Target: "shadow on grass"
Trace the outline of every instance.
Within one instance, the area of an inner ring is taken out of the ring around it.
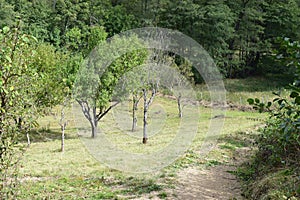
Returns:
[[[255,138],[257,137],[257,133],[253,132],[238,132],[236,133],[222,136],[218,139],[219,143],[224,143],[220,145],[220,148],[225,149],[229,149],[234,150],[235,148],[248,147],[255,145]]]
[[[163,190],[163,186],[159,184],[157,184],[154,180],[150,179],[140,178],[133,177],[129,177],[124,180],[118,183],[121,184],[122,184],[124,188],[120,191],[120,193],[128,195],[136,195],[136,194],[140,195],[144,194],[148,194],[155,191],[161,191]]]
[[[36,129],[29,132],[29,135],[31,143],[40,142],[46,142],[56,140],[61,140],[61,135],[62,133],[60,129],[45,129],[41,128],[43,129]],[[72,139],[77,138],[79,137],[74,134],[65,133],[65,139]],[[25,134],[21,137],[21,141],[23,142],[27,142],[27,138]]]
[[[290,80],[279,76],[273,76],[275,75],[268,77],[253,77],[242,79],[228,79],[224,80],[226,89],[228,92],[265,92],[269,91],[271,92],[275,91],[286,86],[290,83]]]

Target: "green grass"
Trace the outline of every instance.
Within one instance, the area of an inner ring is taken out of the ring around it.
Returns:
[[[294,200],[299,199],[300,190],[299,179],[297,176],[299,173],[291,169],[287,166],[286,168],[278,169],[274,167],[273,171],[270,171],[263,176],[261,176],[253,181],[249,182],[245,182],[248,183],[244,185],[244,193],[247,198],[252,199],[289,199]],[[248,175],[253,175],[253,172],[248,170],[252,168],[239,168],[238,175],[246,180],[250,180],[249,179]]]
[[[43,122],[47,121],[50,130],[57,130],[48,135],[48,130],[40,132],[37,136],[32,135],[32,140],[35,141],[26,152],[22,162],[20,172],[23,178],[22,184],[19,197],[23,199],[42,198],[58,199],[63,196],[66,199],[72,199],[75,195],[79,198],[97,199],[111,199],[115,198],[119,199],[126,198],[130,196],[140,196],[146,193],[153,192],[162,198],[165,196],[164,190],[168,185],[172,184],[174,173],[184,167],[195,165],[202,165],[209,166],[220,164],[219,157],[222,156],[212,152],[206,160],[197,153],[203,142],[211,117],[211,109],[207,108],[200,108],[201,115],[197,134],[190,149],[166,169],[156,173],[152,177],[147,174],[138,176],[130,179],[133,174],[123,173],[109,169],[95,159],[88,151],[83,143],[76,135],[73,125],[68,127],[71,131],[67,131],[67,138],[65,142],[65,152],[60,152],[59,128],[54,119],[50,117],[40,120]],[[150,153],[163,148],[165,144],[171,141],[174,136],[172,130],[177,128],[178,124],[178,119],[176,113],[176,107],[174,108],[175,102],[169,101],[166,103],[164,98],[157,98],[156,101],[164,104],[166,110],[170,113],[166,120],[170,131],[166,128],[161,129],[165,134],[157,134],[150,137],[149,144],[145,145],[141,144],[141,138],[131,137],[127,135],[121,137],[122,131],[116,127],[102,125],[102,131],[109,130],[106,134],[108,137],[120,146],[130,152]],[[251,128],[260,122],[252,121],[247,119],[249,113],[236,111],[227,111],[225,121],[221,136]],[[105,118],[105,124],[112,124],[113,116],[112,113]],[[256,117],[260,118],[264,116],[256,113],[251,113],[252,117]],[[217,141],[217,136],[208,139],[212,141]],[[162,181],[164,184],[157,184]]]
[[[289,82],[286,80],[277,79],[273,77],[266,78],[262,77],[251,77],[244,79],[228,79],[224,80],[224,83],[226,91],[226,98],[228,103],[241,106],[248,106],[247,99],[250,98],[257,98],[261,100],[261,102],[265,102],[272,101],[275,97],[272,92],[281,93],[282,96],[289,96],[289,91],[285,87]],[[206,85],[199,85],[196,87],[198,91],[197,97],[201,100],[210,101],[210,95],[207,89]]]
[[[166,189],[174,187],[177,170],[190,166],[207,167],[224,163],[228,160],[236,148],[249,144],[241,138],[248,136],[235,134],[244,132],[263,122],[250,120],[249,117],[263,119],[266,115],[253,112],[244,112],[236,110],[228,110],[223,118],[216,119],[224,122],[222,132],[218,134],[206,135],[210,125],[216,113],[222,113],[221,109],[212,114],[212,109],[202,107],[198,110],[191,106],[186,106],[184,116],[188,118],[181,132],[186,133],[193,132],[192,128],[196,124],[197,132],[188,150],[167,167],[151,174],[133,174],[110,169],[89,153],[89,147],[84,145],[89,138],[90,134],[83,131],[89,126],[86,120],[70,110],[66,113],[69,123],[66,130],[65,152],[60,152],[60,130],[58,117],[50,116],[45,117],[40,120],[40,127],[31,134],[32,145],[27,150],[22,160],[20,169],[21,179],[21,186],[18,199],[72,199],[76,198],[83,199],[126,199],[135,197],[157,197],[164,199],[170,195]],[[165,97],[157,97],[149,112],[149,140],[147,145],[141,144],[142,136],[142,109],[138,109],[138,129],[135,133],[130,132],[131,118],[122,119],[121,116],[130,116],[130,112],[126,111],[131,108],[129,103],[119,107],[107,115],[99,125],[106,138],[127,153],[148,154],[162,150],[168,145],[172,143],[178,129],[182,124],[177,116],[177,110],[176,101]],[[246,81],[229,80],[225,82],[229,88],[229,97],[240,89],[245,89],[241,92],[248,97],[253,97],[253,92],[246,88]],[[204,141],[217,144],[218,148],[203,156],[199,154]],[[241,88],[234,89],[234,85],[242,83]],[[261,90],[262,94],[270,93],[270,90]],[[59,113],[58,107],[53,113]]]

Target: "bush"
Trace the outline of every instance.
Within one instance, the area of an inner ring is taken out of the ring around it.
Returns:
[[[266,123],[265,127],[261,130],[262,134],[258,139],[259,155],[263,161],[268,162],[273,165],[290,164],[295,164],[299,161],[300,157],[300,98],[299,94],[294,87],[294,91],[290,95],[290,99],[281,98],[280,96],[274,100],[275,106],[272,111],[270,108],[272,104],[270,101],[267,105],[259,102],[259,100],[248,99],[248,102],[261,112],[266,110],[269,112],[270,116]]]
[[[269,117],[266,121],[266,125],[260,130],[261,134],[257,138],[258,150],[255,156],[253,163],[245,168],[240,170],[240,175],[247,178],[247,182],[248,188],[245,192],[246,196],[257,199],[276,199],[286,197],[286,199],[290,199],[300,197],[300,170],[299,166],[300,156],[300,80],[300,45],[296,42],[291,42],[287,39],[285,39],[282,44],[282,48],[285,48],[285,55],[276,56],[277,58],[282,60],[282,63],[287,63],[287,65],[291,65],[295,68],[296,74],[294,84],[289,86],[291,92],[289,98],[284,98],[279,95],[274,93],[277,97],[271,102],[266,103],[261,103],[259,99],[248,99],[248,103],[260,112],[269,112]],[[263,190],[258,190],[260,184],[265,186]],[[290,172],[288,173],[280,173],[282,172]]]

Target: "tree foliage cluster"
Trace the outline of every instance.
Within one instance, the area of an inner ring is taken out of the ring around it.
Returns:
[[[11,188],[7,185],[12,177],[9,177],[7,172],[11,167],[15,165],[18,160],[16,155],[20,152],[22,145],[18,144],[21,135],[28,134],[31,129],[37,125],[37,118],[47,113],[51,107],[61,103],[65,95],[70,93],[67,80],[70,68],[68,63],[69,55],[65,53],[59,52],[51,45],[44,43],[39,43],[35,37],[27,34],[22,33],[19,23],[15,27],[11,28],[5,26],[0,31],[1,48],[0,57],[0,97],[1,101],[0,116],[0,137],[1,141],[0,148],[0,172],[1,176],[0,185],[0,191],[9,194],[5,190]],[[29,136],[28,138],[28,144],[30,144]],[[15,190],[13,187],[11,191]]]
[[[120,80],[124,74],[136,67],[143,64],[144,61],[147,57],[147,50],[134,49],[139,46],[142,47],[138,40],[133,38],[114,37],[109,43],[104,42],[100,44],[102,48],[96,48],[84,62],[74,85],[74,97],[81,107],[84,115],[88,120],[92,128],[92,137],[96,137],[98,122],[115,106],[122,101],[122,94],[124,89],[122,86],[118,86]],[[129,52],[124,52],[124,46],[126,47],[125,49]],[[120,95],[115,95],[116,93],[120,93]],[[106,63],[110,63],[107,67]],[[134,79],[137,77],[130,77]]]

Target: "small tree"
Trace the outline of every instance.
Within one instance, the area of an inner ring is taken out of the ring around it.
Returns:
[[[148,139],[147,132],[147,127],[148,123],[147,121],[149,108],[153,101],[157,93],[158,89],[159,82],[158,73],[160,71],[159,67],[152,63],[153,64],[146,64],[135,68],[131,71],[126,74],[121,81],[123,88],[125,94],[130,94],[133,100],[132,103],[132,131],[136,130],[137,122],[137,117],[136,112],[138,108],[138,104],[142,98],[143,100],[143,138],[142,143],[146,144]],[[151,91],[150,96],[149,91]]]
[[[61,69],[61,61],[65,59],[65,54],[55,52],[54,48],[49,45],[39,44],[35,38],[29,35],[20,33],[19,25],[15,28],[4,27],[0,32],[0,38],[1,42],[0,47],[0,115],[0,173],[2,176],[0,182],[1,199],[12,198],[8,195],[16,193],[9,189],[17,190],[14,188],[7,188],[10,186],[9,181],[15,188],[16,182],[10,181],[13,180],[8,173],[11,169],[17,169],[16,164],[18,160],[18,152],[22,152],[23,146],[18,144],[21,134],[26,134],[28,147],[30,143],[29,131],[37,125],[36,119],[45,113],[46,110],[62,102],[63,90],[66,84],[64,77],[65,73]],[[13,173],[15,178],[18,174]]]
[[[192,99],[191,86],[185,76],[181,74],[181,73],[176,65],[174,65],[170,67],[166,67],[161,73],[162,79],[161,77],[162,82],[161,84],[176,98],[178,110],[178,117],[181,118],[183,117],[183,109],[184,105],[183,104],[184,100],[188,99]]]
[[[84,62],[75,83],[74,94],[76,100],[79,104],[85,117],[90,123],[92,130],[92,138],[96,137],[98,122],[114,107],[122,100],[120,98],[113,99],[117,83],[122,76],[124,74],[131,69],[142,64],[146,57],[147,53],[145,50],[140,50],[137,48],[142,46],[137,39],[131,38],[119,38],[115,37],[108,43],[101,43],[100,47],[93,50],[89,57]]]
[[[125,97],[132,98],[132,124],[131,131],[133,132],[136,130],[137,126],[138,119],[137,118],[138,105],[143,96],[142,90],[143,86],[143,78],[145,75],[145,70],[143,69],[143,65],[136,67],[130,71],[125,74],[120,81],[119,86],[120,84],[124,93],[123,94]]]
[[[162,75],[166,66],[170,65],[171,64],[169,58],[166,53],[158,49],[153,49],[155,50],[152,50],[147,62],[146,67],[142,69],[145,70],[141,79],[142,84],[141,89],[142,87],[143,101],[144,99],[143,110],[143,139],[141,143],[146,144],[148,139],[147,130],[148,120],[147,122],[149,108],[153,101],[158,91],[159,86],[160,82],[163,77]],[[147,95],[150,90],[151,92],[150,96]],[[163,35],[162,38],[163,40]]]
[[[69,100],[66,100],[63,104],[61,109],[61,113],[60,117],[59,124],[61,128],[62,133],[61,136],[61,152],[64,152],[65,146],[65,131],[67,124],[68,126],[68,121],[65,117],[65,109],[67,106],[67,101]]]
[[[143,141],[142,139],[143,144],[146,144],[148,139],[147,132],[147,128],[148,122],[147,120],[148,116],[148,112],[149,108],[152,103],[157,92],[158,87],[158,84],[151,86],[152,87],[151,92],[151,93],[150,97],[147,97],[148,92],[148,88],[146,88],[142,89],[143,94],[143,98],[144,102],[143,107],[144,111],[143,112]]]
[[[62,103],[69,94],[67,94],[74,81],[72,77],[75,72],[76,74],[76,64],[70,63],[71,59],[69,54],[58,51],[57,52],[52,45],[41,43],[34,45],[34,53],[31,57],[31,64],[27,67],[31,69],[32,74],[28,77],[22,81],[23,86],[22,95],[30,97],[28,104],[30,105],[30,111],[33,115],[35,114],[32,112],[39,113],[35,116],[40,117],[46,114],[48,114],[53,107]],[[26,124],[23,118],[25,117],[21,115],[17,120],[19,127],[23,129],[28,129],[29,124]],[[28,140],[28,147],[30,144],[30,139],[29,132],[26,132],[27,142]],[[27,82],[31,82],[28,86]]]
[[[19,160],[19,156],[23,149],[23,145],[18,144],[21,133],[28,132],[36,118],[36,112],[34,104],[32,104],[32,96],[24,91],[27,85],[31,85],[30,80],[35,71],[28,67],[32,61],[31,59],[34,52],[33,44],[37,41],[31,36],[21,34],[18,26],[12,29],[5,27],[0,30],[0,81],[0,161],[0,199],[11,199],[15,198],[17,183],[17,164]],[[14,122],[22,116],[22,123],[26,124],[26,129],[20,129],[20,125],[21,124]]]

